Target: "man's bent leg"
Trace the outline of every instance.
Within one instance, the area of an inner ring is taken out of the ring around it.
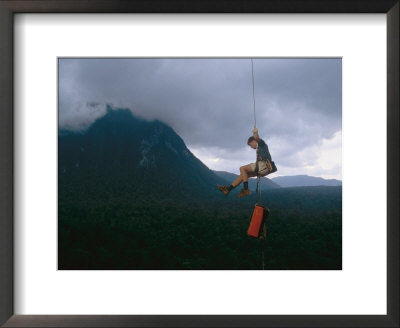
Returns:
[[[242,176],[240,175],[232,182],[232,186],[235,187],[237,187],[243,180]]]
[[[254,171],[254,166],[253,164],[250,164],[243,166],[240,168],[241,176],[244,186],[244,187],[241,191],[237,196],[237,197],[242,198],[240,197],[246,196],[251,194],[250,190],[248,188],[248,178],[256,175]]]
[[[225,186],[217,185],[217,187],[220,191],[226,195],[228,195],[230,191],[236,187],[241,183],[243,178],[242,177],[240,174],[232,183],[230,186]]]
[[[251,177],[256,176],[255,172],[254,171],[254,163],[250,164],[240,167],[240,175],[234,180],[230,186],[219,186],[218,184],[218,189],[226,195],[233,189],[238,186],[241,182],[244,182],[244,189],[243,187],[242,192],[244,190],[246,195],[251,193],[248,189],[248,178]],[[241,196],[237,195],[240,197],[244,196],[243,195],[243,192],[240,193]]]
[[[247,189],[248,189],[248,178],[254,176],[255,176],[255,174],[253,164],[247,164],[249,165],[242,166],[240,169],[242,180],[244,184],[244,188]]]
[[[241,182],[246,182],[248,181],[248,177],[254,176],[253,167],[252,169],[252,164],[250,164],[240,167],[240,175],[232,182],[232,186],[234,187],[238,186]]]

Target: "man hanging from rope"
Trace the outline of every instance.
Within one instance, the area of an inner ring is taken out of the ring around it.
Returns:
[[[253,136],[249,137],[247,143],[251,148],[256,149],[257,156],[256,158],[256,162],[240,167],[240,174],[236,180],[229,186],[225,186],[217,185],[217,187],[224,195],[228,195],[230,191],[236,187],[243,181],[243,188],[237,196],[240,198],[251,194],[251,192],[248,188],[248,178],[258,176],[265,176],[268,174],[276,171],[276,168],[272,160],[267,144],[259,137],[258,133],[258,129],[255,127],[253,130]]]

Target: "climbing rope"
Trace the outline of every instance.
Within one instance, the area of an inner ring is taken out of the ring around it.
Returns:
[[[254,77],[254,69],[253,58],[251,58],[252,76],[252,83],[253,101],[254,119],[254,125],[256,128],[256,105],[255,96]],[[261,181],[257,171],[257,185],[256,190],[257,198],[258,196],[257,202],[261,202]],[[256,157],[256,164],[258,159]]]
[[[257,175],[256,193],[257,196],[256,201],[257,199],[257,203],[261,203],[261,176]]]
[[[262,224],[262,230],[259,238],[260,240],[260,245],[261,265],[263,271],[265,267],[264,252],[264,246],[266,234],[266,224],[265,219]],[[254,76],[254,67],[253,60],[251,57],[252,75],[252,84],[253,100],[254,120],[254,124],[255,128],[257,126],[256,121],[256,104],[255,97]],[[262,197],[261,190],[261,176],[260,176],[257,171],[257,176],[256,193],[257,197],[256,198],[256,202],[261,205],[261,195]],[[256,160],[256,164],[258,160],[258,158],[257,157]],[[256,167],[258,167],[257,164]]]
[[[256,104],[255,99],[254,82],[254,73],[253,64],[253,60],[251,57],[252,71],[252,83],[253,99],[254,115],[254,124],[255,128],[257,126],[256,123]]]

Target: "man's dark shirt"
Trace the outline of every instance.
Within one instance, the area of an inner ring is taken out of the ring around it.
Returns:
[[[272,161],[272,160],[267,144],[261,139],[260,138],[258,142],[257,153],[257,160],[260,161],[260,160],[263,161],[267,160]]]

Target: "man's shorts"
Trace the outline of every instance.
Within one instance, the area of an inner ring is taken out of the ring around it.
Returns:
[[[258,161],[258,175],[263,176],[267,175],[270,172],[265,161]],[[251,163],[251,168],[255,173],[256,167],[256,163]]]

